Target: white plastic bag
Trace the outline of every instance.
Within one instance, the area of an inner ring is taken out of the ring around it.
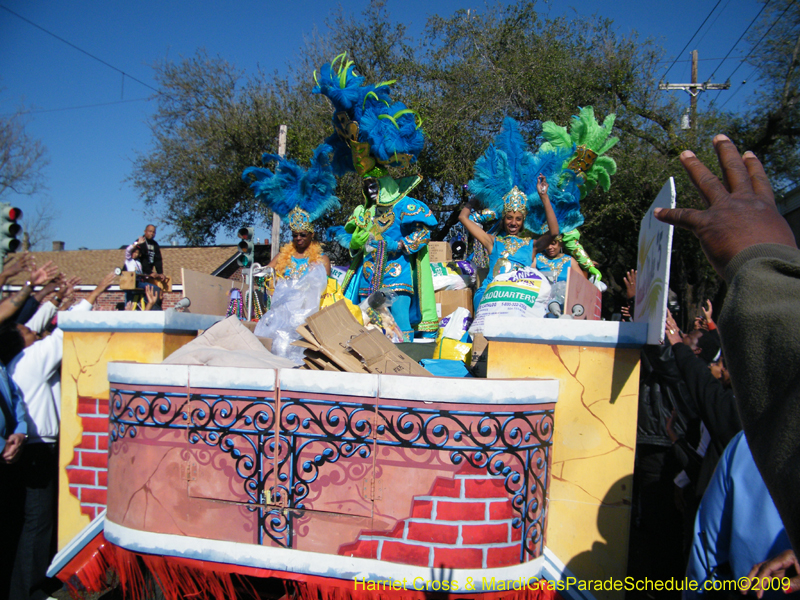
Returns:
[[[432,276],[434,291],[463,289],[474,285],[476,275],[476,271],[472,264],[467,261],[458,261],[447,263],[431,263]]]
[[[270,309],[257,324],[254,332],[256,336],[273,339],[272,353],[290,360],[297,365],[303,364],[304,349],[290,345],[300,337],[296,330],[299,326],[304,324],[307,318],[319,310],[320,298],[327,286],[327,276],[324,266],[314,262],[300,279],[277,279]]]
[[[460,341],[469,328],[472,321],[469,310],[463,307],[458,307],[454,312],[440,320],[441,333],[442,337],[458,340]]]

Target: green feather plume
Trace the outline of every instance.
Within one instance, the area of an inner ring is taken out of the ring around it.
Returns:
[[[541,146],[541,150],[570,147],[574,144],[576,148],[582,146],[596,153],[597,157],[591,168],[580,174],[580,182],[581,200],[598,185],[605,191],[609,190],[612,175],[616,173],[617,167],[613,158],[601,156],[618,142],[618,137],[610,137],[616,117],[613,113],[608,115],[601,126],[595,118],[593,107],[589,106],[580,109],[579,114],[572,117],[569,131],[551,121],[545,122],[542,126],[542,134],[546,142]],[[565,168],[577,155],[577,151],[564,164]]]

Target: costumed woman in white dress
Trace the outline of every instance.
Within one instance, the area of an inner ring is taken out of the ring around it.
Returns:
[[[276,276],[280,278],[298,279],[304,275],[311,264],[321,264],[329,276],[331,271],[330,259],[323,253],[321,244],[315,240],[314,221],[327,212],[340,208],[339,200],[333,193],[336,187],[336,180],[331,169],[330,158],[333,149],[324,143],[315,149],[311,165],[307,171],[292,161],[266,152],[262,157],[263,164],[277,163],[274,173],[267,168],[249,167],[243,171],[244,180],[256,179],[249,186],[254,190],[256,198],[281,217],[288,225],[292,233],[292,242],[281,247],[279,252],[267,266],[274,269]]]

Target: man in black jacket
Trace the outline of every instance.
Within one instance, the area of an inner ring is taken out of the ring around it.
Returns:
[[[144,234],[143,241],[136,247],[140,248],[139,257],[142,267],[142,273],[150,278],[150,280],[165,281],[166,279],[163,273],[163,267],[161,251],[159,244],[155,241],[156,227],[152,224],[147,224]],[[159,297],[153,308],[155,310],[162,310],[160,290],[157,286],[149,282],[140,283],[138,287],[148,288]]]
[[[163,268],[161,252],[159,244],[155,241],[156,227],[152,224],[147,224],[144,234],[144,241],[141,245],[140,260],[142,264],[142,272],[146,275],[151,275],[154,279],[163,280]]]
[[[670,345],[647,346],[641,351],[640,382],[631,531],[630,538],[628,574],[635,577],[662,580],[681,577],[685,569],[683,557],[683,516],[676,505],[674,478],[682,469],[672,450],[672,443],[667,431],[667,422],[675,411],[675,428],[683,435],[688,421],[697,416],[693,414],[686,414],[684,407],[689,406],[688,393]],[[646,593],[633,593],[630,598],[646,598]],[[664,597],[680,597],[679,593],[664,592]]]
[[[719,459],[730,441],[742,428],[731,387],[715,377],[709,367],[720,358],[720,344],[718,334],[704,330],[697,330],[683,336],[669,313],[666,320],[666,338],[672,347],[678,368],[689,393],[685,398],[691,403],[686,410],[697,414],[705,426],[710,437],[710,442],[703,457],[695,485],[698,499],[702,497]]]

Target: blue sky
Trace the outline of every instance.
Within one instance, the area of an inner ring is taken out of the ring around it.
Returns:
[[[45,143],[51,161],[45,170],[47,191],[35,197],[7,195],[2,199],[30,212],[35,203],[47,200],[60,214],[53,229],[54,239],[66,242],[66,250],[115,248],[135,240],[149,220],[135,190],[127,181],[136,153],[146,153],[151,142],[147,119],[155,109],[152,90],[120,74],[119,70],[155,88],[151,66],[155,61],[191,56],[200,47],[246,71],[283,69],[315,30],[325,34],[325,20],[335,4],[317,1],[274,2],[197,0],[192,2],[89,0],[0,0],[0,114],[9,115],[22,105],[29,110],[27,132]],[[591,2],[560,1],[538,3],[537,10],[553,15],[588,12],[612,19],[623,35],[635,30],[643,37],[653,37],[665,50],[669,64],[677,58],[666,79],[674,83],[690,81],[689,51],[699,50],[699,80],[704,80],[716,70],[713,81],[724,82],[739,64],[739,60],[720,61],[733,47],[730,57],[740,59],[749,49],[743,41],[733,46],[763,5],[755,0],[672,0],[668,2],[595,0]],[[459,8],[484,9],[485,3],[471,0],[388,1],[391,17],[408,25],[411,35],[418,34],[430,14],[450,15]],[[721,93],[719,103],[730,97],[725,109],[741,109],[754,88],[753,68],[745,63],[734,74],[731,91]],[[6,11],[3,6],[118,69],[111,68]],[[359,14],[370,2],[362,0],[341,3],[345,11]],[[683,55],[677,56],[710,13],[710,17]],[[718,93],[712,92],[701,96],[700,109]],[[164,243],[170,231],[160,230],[157,238]],[[234,240],[219,235],[217,243],[230,243]],[[670,91],[680,95],[688,107],[688,94]]]

